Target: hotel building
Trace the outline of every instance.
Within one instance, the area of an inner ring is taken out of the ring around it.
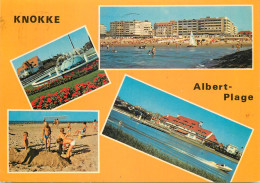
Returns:
[[[171,22],[165,22],[155,23],[154,26],[154,36],[159,37],[173,37],[178,36],[178,22],[174,21],[169,21]]]
[[[38,56],[35,56],[30,59],[24,62],[23,62],[21,67],[17,68],[17,73],[19,78],[23,78],[38,71],[43,65],[43,64],[40,60]]]
[[[158,37],[173,37],[177,35],[180,36],[186,36],[190,35],[191,31],[192,31],[194,35],[210,35],[231,36],[235,36],[237,33],[237,27],[226,17],[216,17],[214,18],[208,17],[205,18],[184,20],[179,20],[178,22],[172,21],[168,22],[156,23],[154,24],[155,36]]]
[[[234,23],[230,21],[227,17],[216,17],[214,18],[208,17],[204,18],[188,20],[182,20],[178,21],[178,34],[181,35],[189,35],[191,31],[192,31],[194,35],[212,35],[229,36],[233,36],[237,34],[237,28],[234,24]]]
[[[208,142],[218,145],[219,143],[213,132],[210,131],[203,128],[202,127],[203,122],[199,122],[192,119],[181,116],[173,117],[174,116],[166,115],[168,116],[163,116],[159,118],[160,123],[164,123],[167,127],[173,130],[177,133],[181,135],[183,135],[194,140],[201,142],[201,143]]]
[[[134,21],[118,21],[110,22],[110,36],[115,37],[152,37],[153,30],[152,29],[152,24],[151,22],[146,20],[144,21],[132,20]]]

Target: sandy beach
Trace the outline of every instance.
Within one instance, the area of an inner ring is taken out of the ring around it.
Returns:
[[[159,47],[187,47],[189,44],[189,38],[183,38],[179,39],[173,38],[151,38],[141,39],[135,38],[137,39],[131,38],[102,38],[104,39],[100,39],[100,46],[105,48],[108,44],[111,47],[121,46],[122,47],[137,47],[145,45],[148,47],[154,46]],[[198,40],[204,40],[201,45],[200,43],[197,47],[230,47],[234,46],[235,47],[237,43],[242,44],[242,46],[252,46],[252,39],[247,37],[239,38],[240,37],[236,38],[231,38],[228,40],[223,40],[219,38],[198,38]]]
[[[9,172],[97,172],[99,164],[98,159],[99,154],[98,143],[98,132],[94,131],[92,123],[88,123],[87,126],[86,133],[80,138],[77,136],[68,137],[76,140],[76,144],[72,151],[73,153],[70,159],[71,160],[71,164],[65,160],[66,154],[59,155],[57,152],[58,148],[58,144],[56,142],[59,132],[59,128],[64,128],[67,133],[67,123],[61,123],[58,128],[50,123],[50,126],[52,131],[51,144],[51,151],[47,153],[44,149],[44,144],[42,140],[42,135],[43,123],[31,123],[29,124],[9,124]],[[23,132],[28,131],[29,148],[26,151],[23,146]],[[82,123],[72,123],[72,134],[78,129],[82,129],[83,125]]]

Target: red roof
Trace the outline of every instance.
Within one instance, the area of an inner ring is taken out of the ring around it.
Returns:
[[[241,31],[237,33],[239,34],[248,35],[252,35],[252,32],[250,31]]]
[[[211,134],[212,132],[208,130],[204,129],[199,126],[199,122],[192,119],[181,116],[177,117],[169,116],[164,116],[159,119],[161,120],[168,121],[180,126],[181,126],[196,132],[204,136],[207,136]]]
[[[213,134],[206,140],[209,140],[218,144],[219,144],[219,143],[216,138],[214,134]]]
[[[164,22],[154,23],[157,25],[169,25],[171,23],[175,23],[175,21],[173,20],[169,22]]]
[[[168,25],[170,23],[168,22],[163,22],[159,23],[154,23],[157,25]]]
[[[28,68],[28,65],[32,65],[33,68],[38,66],[39,65],[38,58],[39,57],[35,56],[30,59],[24,62],[23,63],[21,67],[17,68],[17,73],[19,76],[21,72],[27,68]]]

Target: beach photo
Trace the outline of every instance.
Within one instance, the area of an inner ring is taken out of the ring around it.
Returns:
[[[12,60],[11,62],[18,79],[33,109],[53,109],[74,99],[100,88],[109,83],[109,80],[104,70],[99,70],[99,58],[87,30],[85,26],[84,26],[57,39],[23,55]]]
[[[100,64],[100,68],[105,69],[252,69],[253,65],[252,60],[253,25],[252,24],[252,6],[226,6],[221,6],[99,6],[100,22],[99,28]]]
[[[158,159],[204,178],[211,181],[218,182],[230,182],[232,179],[244,153],[253,130],[232,120],[215,113],[168,93],[126,75],[123,81],[102,131],[102,135],[109,138],[138,150]]]
[[[21,110],[8,110],[8,145],[9,147],[8,152],[9,156],[8,160],[8,170],[13,173],[50,172],[60,172],[64,173],[68,172],[95,173],[99,172],[99,138],[98,131],[99,127],[98,122],[98,111],[49,111],[43,110],[39,111]]]

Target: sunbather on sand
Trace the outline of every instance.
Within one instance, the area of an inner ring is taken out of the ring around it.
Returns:
[[[86,130],[87,126],[85,121],[83,124],[84,124],[82,129],[80,129],[76,130],[74,134],[76,134],[78,136],[79,133],[83,134]]]

